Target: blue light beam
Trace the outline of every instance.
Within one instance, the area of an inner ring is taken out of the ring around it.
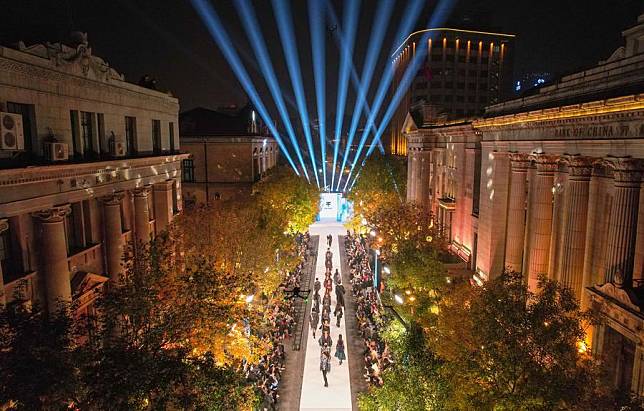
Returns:
[[[353,51],[355,40],[355,35],[357,28],[357,19],[360,6],[360,0],[355,0],[351,1],[346,1],[343,14],[343,27],[347,28],[344,38],[344,47],[341,48],[341,53],[338,84],[336,107],[336,118],[335,123],[333,159],[332,182],[331,186],[333,187],[335,179],[335,175],[337,164],[344,113],[346,105],[347,90]],[[340,174],[338,178],[340,181],[342,174],[342,170],[340,170]]]
[[[322,5],[322,0],[309,0],[308,4],[309,18],[311,37],[311,46],[316,96],[321,162],[323,178],[323,184],[326,190],[327,184],[326,153],[326,98],[325,44],[324,9]]]
[[[261,71],[276,105],[290,141],[294,148],[301,167],[306,178],[310,182],[305,163],[294,132],[280,87],[268,51],[264,38],[259,28],[260,26],[250,0],[235,0],[235,6],[243,26],[248,37]]]
[[[358,145],[355,158],[351,165],[349,176],[353,173],[359,156],[363,149],[370,131],[376,136],[377,131],[375,123],[377,115],[387,94],[390,82],[393,78],[394,70],[389,64],[385,70],[376,94],[375,103],[371,108],[365,103],[368,112],[366,125]],[[398,45],[412,29],[424,4],[424,0],[416,0],[409,2],[397,29],[391,48],[393,51]],[[332,7],[329,10],[332,18],[337,22],[337,18]],[[354,68],[353,73],[355,83],[357,80],[357,75]],[[378,146],[384,154],[384,149],[379,141]]]
[[[231,40],[220,19],[213,7],[207,0],[192,0],[190,1],[211,34],[230,65],[245,91],[275,139],[290,165],[299,176],[300,174],[279,133],[275,126],[254,85],[237,52],[232,45]]]
[[[373,152],[400,102],[406,92],[410,86],[427,54],[427,47],[428,41],[433,32],[427,31],[421,38],[415,54],[407,67],[399,84],[384,114],[373,141],[366,153],[363,163]],[[453,0],[440,0],[428,22],[426,27],[435,27],[444,22],[454,5]],[[385,74],[389,74],[381,84],[381,89],[384,85],[388,86],[394,73],[393,64],[389,64]],[[357,164],[363,146],[359,146],[353,161],[353,165],[346,183],[344,187],[346,188],[356,164]],[[381,99],[375,104],[379,108],[386,93],[386,89],[381,93],[379,88],[377,98]]]
[[[367,123],[366,130],[370,129],[376,120],[376,116],[384,102],[390,85],[395,72],[395,68],[393,64],[388,64],[381,79],[372,108],[372,115],[368,118]],[[397,42],[405,37],[412,29],[416,21],[416,16],[423,5],[418,2],[409,4],[402,19],[396,34],[395,38]],[[445,20],[443,17],[435,18],[438,11],[438,16],[444,16],[450,11],[453,4],[446,5],[446,3],[453,3],[453,0],[441,0],[432,14],[428,22],[428,27],[433,27],[437,22]],[[361,154],[364,149],[369,133],[364,133],[361,138],[353,160],[351,165],[350,172],[344,187],[346,188],[350,178],[355,169]],[[431,32],[427,32],[421,41],[420,50],[427,46],[427,41]],[[380,140],[375,138],[378,133],[377,130],[374,134],[374,140],[369,149],[370,154],[374,147],[380,143]],[[392,44],[392,50],[395,50],[399,43]],[[399,84],[398,89],[403,87]],[[420,62],[422,60],[418,59],[416,61]],[[412,75],[416,75],[416,70]],[[420,55],[417,50],[417,56]],[[408,71],[412,64],[407,69]],[[385,124],[388,124],[389,119]]]
[[[345,149],[345,157],[342,163],[340,170],[344,170],[354,137],[361,117],[362,111],[376,66],[376,61],[378,57],[392,10],[395,2],[390,0],[381,0],[376,11],[376,15],[371,29],[369,45],[364,63],[359,87],[348,135],[347,143]],[[342,180],[340,177],[337,182],[336,191],[338,190]],[[368,127],[363,134],[368,134]]]
[[[290,7],[288,0],[272,0],[272,4],[285,57],[292,85],[296,100],[298,111],[304,132],[305,138],[318,188],[320,188],[315,152],[314,152],[309,119],[305,95],[302,82],[300,66],[296,42],[293,30],[292,17]]]

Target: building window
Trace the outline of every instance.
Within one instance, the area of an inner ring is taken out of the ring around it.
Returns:
[[[82,151],[84,156],[90,155],[93,151],[93,126],[92,122],[93,113],[80,111],[80,134],[82,146]]]
[[[174,136],[174,124],[175,123],[171,122],[169,124],[169,131],[170,149],[173,153],[176,149],[175,141]]]
[[[153,151],[155,154],[160,153],[162,148],[161,141],[161,135],[160,120],[152,120],[152,133]]]
[[[194,163],[193,159],[185,159],[182,161],[182,165],[183,171],[182,170],[183,181],[186,182],[195,182],[194,167]]]
[[[23,273],[23,271],[18,262],[21,255],[20,251],[16,249],[15,245],[12,241],[11,236],[11,226],[9,228],[0,233],[0,266],[2,270],[3,283],[7,284],[21,277]]]
[[[79,133],[79,115],[78,111],[72,110],[70,112],[70,119],[72,135],[72,150],[69,151],[74,154],[81,154],[80,150]]]
[[[99,142],[99,148],[101,153],[105,153],[109,151],[109,147],[106,147],[105,134],[104,114],[102,113],[97,113],[97,131]]]
[[[130,155],[137,153],[137,140],[136,117],[125,116],[125,139],[127,154]]]
[[[82,202],[81,202],[71,204],[71,213],[68,213],[65,217],[65,225],[64,225],[67,245],[68,257],[87,247],[88,243],[86,235],[87,233],[87,227],[90,223],[85,215]]]

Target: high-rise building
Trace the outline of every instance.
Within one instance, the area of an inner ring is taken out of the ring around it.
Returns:
[[[123,268],[124,251],[129,241],[146,241],[166,227],[181,208],[181,160],[188,156],[178,152],[178,100],[169,94],[132,84],[101,58],[93,55],[85,34],[77,33],[74,44],[47,43],[27,46],[20,42],[17,49],[0,46],[0,304],[38,304],[49,310],[55,310],[59,302],[74,302],[79,315],[91,312],[96,292],[106,281],[118,280]]]
[[[644,195],[641,188],[644,176],[644,16],[640,15],[637,25],[622,32],[626,44],[597,66],[562,77],[523,97],[487,107],[484,117],[453,123],[408,115],[402,130],[408,139],[408,166],[407,199],[431,209],[455,252],[471,267],[474,280],[480,284],[499,275],[506,269],[522,273],[530,289],[536,292],[540,275],[556,280],[571,290],[585,308],[593,308],[603,316],[604,322],[593,326],[588,341],[578,343],[581,350],[589,349],[607,365],[613,385],[623,392],[644,396],[644,213]]]
[[[444,118],[450,120],[477,116],[482,114],[485,106],[498,103],[512,94],[512,70],[514,35],[482,31],[447,28],[430,28],[412,33],[395,51],[391,58],[395,71],[392,87],[392,94],[397,91],[411,59],[415,56],[419,41],[428,33],[430,34],[427,46],[427,56],[399,105],[390,124],[390,134],[387,149],[395,154],[405,155],[407,151],[405,138],[401,132],[402,126],[408,112],[416,105],[430,104],[436,107]]]

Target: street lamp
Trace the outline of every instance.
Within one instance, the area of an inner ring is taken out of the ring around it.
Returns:
[[[383,271],[387,274],[391,274],[391,269],[390,271],[389,267],[385,266],[383,266]]]
[[[394,299],[398,304],[402,305],[404,301],[403,302],[403,298],[400,295],[396,294],[395,296],[394,294]]]
[[[370,232],[370,236],[373,237],[377,236],[376,235],[376,234],[375,230],[371,230]]]
[[[250,302],[251,304],[254,298],[254,295],[252,294],[250,295],[249,295],[245,297],[245,301],[250,304]]]

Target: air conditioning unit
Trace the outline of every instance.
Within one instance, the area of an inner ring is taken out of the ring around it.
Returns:
[[[24,137],[22,116],[19,114],[0,112],[0,150],[14,151],[23,150],[24,148]]]
[[[68,144],[64,143],[56,142],[46,142],[44,146],[44,154],[46,159],[53,162],[60,161],[64,161],[68,160],[69,156]]]
[[[114,157],[122,157],[126,155],[126,146],[124,142],[115,141],[113,144],[110,144],[110,155]]]

